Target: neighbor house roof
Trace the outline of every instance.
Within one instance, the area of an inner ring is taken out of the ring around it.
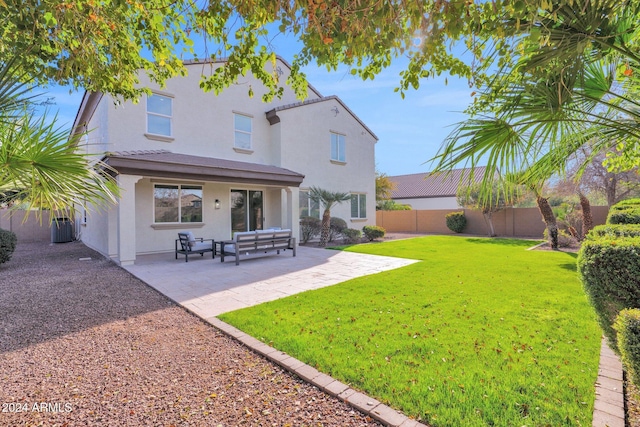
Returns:
[[[163,178],[199,180],[223,182],[248,183],[269,185],[298,187],[304,179],[304,175],[290,170],[274,166],[215,158],[173,153],[166,150],[149,150],[145,151],[116,152],[108,153],[102,160],[108,165],[115,169],[117,173],[122,174],[151,176]]]
[[[444,197],[455,197],[458,189],[460,185],[467,185],[471,182],[475,183],[481,181],[487,167],[476,167],[470,178],[470,168],[459,169],[455,169],[448,173],[440,173],[432,175],[423,173],[393,176],[389,176],[389,180],[395,184],[395,188],[392,192],[391,199],[398,199],[421,198]]]

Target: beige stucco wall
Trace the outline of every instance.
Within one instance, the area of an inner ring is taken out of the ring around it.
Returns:
[[[361,228],[365,225],[375,225],[375,138],[335,99],[328,100],[277,112],[281,121],[278,125],[281,136],[282,154],[279,165],[285,168],[299,171],[306,176],[300,188],[305,189],[315,186],[332,191],[366,194],[367,208],[367,219],[351,219],[350,201],[335,206],[331,211],[332,215],[344,219],[350,228]],[[345,136],[345,163],[331,162],[331,131]]]
[[[50,215],[48,211],[41,212],[41,220],[39,220],[34,212],[29,212],[21,210],[10,211],[7,209],[0,209],[0,229],[8,230],[16,234],[18,243],[23,242],[51,241],[51,233],[49,225],[49,221]]]
[[[111,143],[111,150],[151,150],[166,149],[177,153],[220,158],[256,163],[275,165],[277,155],[271,140],[271,127],[264,114],[278,105],[284,105],[299,102],[293,91],[287,87],[281,99],[276,98],[270,103],[261,102],[262,85],[250,76],[242,78],[237,83],[227,88],[217,95],[212,92],[205,92],[199,87],[200,75],[210,73],[210,65],[188,65],[189,76],[169,79],[163,89],[147,80],[146,76],[141,76],[141,85],[151,88],[154,92],[172,97],[173,119],[173,141],[167,142],[145,137],[147,120],[146,111],[146,97],[142,97],[139,103],[126,102],[119,106],[114,106],[112,98],[105,96],[103,103],[110,105],[109,136]],[[237,152],[234,148],[234,113],[241,113],[252,117],[252,153]],[[287,79],[288,67],[279,61],[278,66],[285,72],[281,77],[282,83]],[[250,86],[256,92],[252,98],[247,95]],[[308,91],[309,99],[317,98],[313,91]]]
[[[454,234],[446,225],[445,217],[447,213],[463,210],[467,221],[467,225],[464,231],[465,234],[481,235],[488,235],[488,227],[481,212],[461,209],[448,209],[444,210],[381,211],[376,212],[377,225],[381,226],[389,232],[431,233],[442,234]],[[537,207],[529,208],[508,208],[493,214],[492,219],[495,233],[499,236],[528,237],[542,238],[545,226]],[[608,212],[608,206],[591,206],[595,225],[605,224]]]

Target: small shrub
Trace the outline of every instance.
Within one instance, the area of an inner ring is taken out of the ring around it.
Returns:
[[[445,216],[446,222],[447,227],[452,231],[456,233],[461,233],[464,229],[466,227],[467,221],[463,211],[456,212],[451,212]]]
[[[366,238],[370,241],[372,241],[378,238],[383,238],[386,232],[387,231],[383,228],[378,226],[364,226],[362,230]]]
[[[343,230],[341,234],[342,234],[344,242],[348,244],[357,243],[360,241],[361,237],[362,234],[360,230],[356,229],[346,228],[348,229]]]
[[[577,244],[577,240],[575,236],[570,235],[567,231],[558,229],[558,247],[570,247]],[[546,241],[549,241],[549,233],[547,228],[544,228],[543,236]]]
[[[612,326],[618,313],[624,308],[640,308],[640,237],[632,237],[614,238],[607,236],[597,237],[592,236],[583,242],[578,258],[578,270],[581,281],[590,301],[596,312],[600,325],[612,346],[616,347],[616,333]]]
[[[328,241],[331,242],[335,239],[342,234],[343,230],[348,229],[346,221],[341,218],[337,217],[330,217],[330,226],[329,237]]]
[[[617,345],[620,352],[622,361],[624,364],[632,382],[637,386],[640,386],[640,310],[636,309],[625,309],[620,312],[615,323],[614,327],[617,332]]]
[[[321,230],[321,220],[317,218],[307,216],[300,219],[301,243],[307,243],[311,239],[319,235]]]
[[[4,229],[0,229],[0,265],[10,260],[16,246],[17,240],[15,233]]]

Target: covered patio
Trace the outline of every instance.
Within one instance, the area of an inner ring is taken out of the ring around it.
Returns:
[[[379,256],[299,246],[296,258],[287,253],[247,257],[237,267],[231,259],[221,263],[219,255],[212,260],[210,256],[194,257],[186,264],[183,259],[175,260],[173,254],[140,255],[133,265],[122,267],[157,290],[204,319],[209,319],[220,314],[307,291],[337,284],[347,280],[409,265],[418,261],[383,256]]]

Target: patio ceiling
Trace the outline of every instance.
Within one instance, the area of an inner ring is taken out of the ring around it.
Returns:
[[[165,150],[156,151],[111,152],[102,160],[116,170],[117,174],[140,175],[164,178],[259,184],[280,186],[299,187],[305,175],[290,170],[274,166],[215,158],[173,153]]]

